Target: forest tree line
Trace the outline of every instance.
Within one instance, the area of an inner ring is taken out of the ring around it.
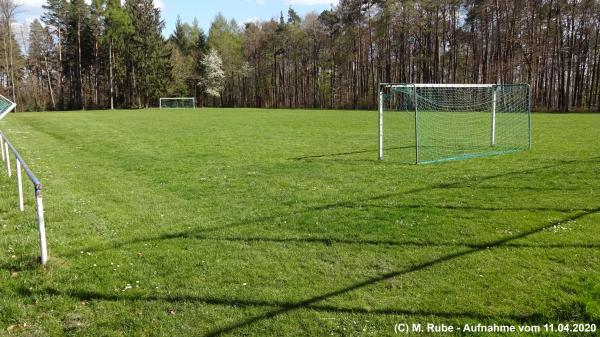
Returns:
[[[532,90],[532,107],[536,110],[575,111],[600,111],[600,1],[591,0],[343,0],[329,10],[300,16],[291,7],[276,19],[240,24],[219,14],[206,34],[197,22],[187,23],[178,20],[175,30],[166,38],[160,9],[155,7],[152,0],[93,0],[87,5],[84,0],[47,0],[44,16],[30,24],[28,35],[20,43],[12,28],[18,5],[12,0],[0,0],[0,88],[4,95],[17,101],[21,110],[46,110],[136,108],[157,106],[159,97],[194,97],[203,106],[289,108],[376,108],[378,83],[529,83]]]

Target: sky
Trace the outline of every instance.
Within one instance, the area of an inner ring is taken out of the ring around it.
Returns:
[[[267,20],[271,18],[279,18],[279,14],[282,10],[285,16],[290,5],[301,15],[314,11],[319,12],[331,8],[332,4],[336,4],[339,0],[154,0],[155,5],[161,8],[166,25],[163,35],[168,36],[174,29],[178,14],[184,22],[191,22],[197,17],[201,27],[207,32],[213,19],[219,12],[229,19],[234,18],[240,23],[259,20]],[[43,11],[42,7],[47,0],[17,0],[20,6],[15,27],[19,32],[27,25],[40,16]]]

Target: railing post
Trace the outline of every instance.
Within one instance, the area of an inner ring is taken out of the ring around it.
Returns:
[[[40,260],[42,265],[46,265],[48,259],[45,228],[44,215],[44,210],[43,206],[42,193],[41,185],[36,185],[35,188],[36,207],[38,223],[39,228],[40,244],[41,253]]]
[[[496,129],[497,107],[497,87],[493,85],[492,90],[492,108],[491,137],[491,141],[490,139],[491,146],[495,146],[496,144]]]
[[[19,160],[17,158],[16,163],[17,184],[18,188],[19,206],[20,211],[24,211],[23,190],[22,183],[22,179],[21,164]]]
[[[6,164],[6,168],[8,177],[10,177],[12,176],[10,164],[10,160],[8,144],[5,141],[4,144]]]
[[[378,123],[379,145],[379,160],[382,161],[383,159],[384,154],[383,133],[384,129],[383,128],[383,122],[384,115],[383,117],[384,109],[384,95],[383,88],[384,88],[381,84],[379,87],[379,96]]]
[[[5,161],[5,157],[4,142],[4,137],[2,136],[0,136],[0,146],[2,154],[2,161]]]

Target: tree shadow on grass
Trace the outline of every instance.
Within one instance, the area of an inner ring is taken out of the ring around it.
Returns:
[[[173,233],[168,233],[150,237],[145,237],[129,240],[105,244],[98,246],[79,249],[63,254],[63,256],[71,256],[78,255],[82,249],[87,252],[96,252],[110,250],[129,245],[140,243],[165,240],[178,239],[189,237],[199,237],[211,233],[217,233],[221,231],[275,220],[292,216],[341,208],[353,208],[361,206],[370,205],[374,202],[400,196],[404,196],[429,191],[436,189],[444,189],[471,186],[474,184],[490,180],[518,175],[529,174],[542,170],[552,169],[558,167],[586,162],[592,162],[596,163],[597,158],[592,158],[584,161],[578,160],[560,161],[550,165],[546,165],[528,169],[511,171],[496,174],[465,178],[450,182],[437,183],[400,192],[385,193],[352,201],[342,201],[304,208],[299,210],[258,217],[251,219],[246,219],[222,225]],[[533,211],[543,210],[543,208],[523,208],[522,210],[529,209]],[[555,211],[566,212],[570,210],[556,208]],[[491,207],[490,210],[502,211],[502,208],[493,209]]]
[[[350,292],[364,288],[384,281],[432,267],[436,265],[474,254],[481,251],[502,246],[514,240],[525,238],[563,223],[574,221],[583,217],[600,212],[600,207],[595,209],[580,212],[575,215],[551,222],[532,230],[517,235],[511,236],[490,242],[481,247],[476,247],[467,249],[460,252],[454,253],[422,263],[416,265],[406,269],[385,273],[358,283],[300,301],[286,307],[277,309],[258,315],[249,318],[242,321],[219,328],[213,330],[204,336],[218,336],[225,333],[229,333],[262,320],[270,319],[298,309],[307,308],[325,300]]]
[[[19,290],[22,296],[32,296],[39,293],[48,295],[73,297],[78,299],[118,301],[125,300],[140,300],[178,302],[190,302],[194,301],[208,304],[229,306],[264,307],[273,308],[268,311],[228,325],[211,330],[204,336],[218,336],[238,330],[258,322],[274,318],[296,310],[307,309],[312,310],[343,313],[352,313],[429,316],[445,318],[508,319],[524,322],[539,322],[546,317],[539,314],[524,316],[485,315],[477,312],[436,312],[395,309],[367,310],[363,308],[347,308],[321,304],[319,303],[350,292],[358,290],[398,277],[423,270],[489,249],[507,246],[513,241],[531,236],[564,223],[568,223],[589,215],[600,213],[600,207],[598,208],[581,211],[574,215],[550,222],[528,231],[489,242],[485,244],[472,247],[402,269],[382,274],[335,290],[294,302],[263,301],[234,299],[224,299],[205,297],[183,296],[167,296],[163,297],[151,296],[109,295],[82,290],[62,291],[50,288],[37,292],[24,288]]]
[[[324,154],[310,155],[292,158],[288,158],[288,160],[295,160],[297,161],[309,159],[316,159],[321,158],[336,157],[352,155],[356,154],[375,153],[375,154],[379,151],[376,149],[372,149],[370,150],[362,150],[345,152],[331,153]],[[403,147],[395,147],[387,148],[384,150],[394,150],[411,149],[415,146],[405,146]],[[376,161],[375,159],[371,161]]]
[[[295,302],[251,301],[228,299],[195,298],[199,302],[238,306],[245,304],[253,306],[263,306],[273,308],[267,312],[253,316],[235,323],[214,329],[204,336],[218,336],[226,333],[230,333],[260,321],[270,319],[300,309],[320,310],[338,312],[362,312],[376,314],[420,315],[446,317],[467,317],[496,319],[500,316],[486,316],[478,313],[442,312],[424,312],[405,310],[387,309],[379,310],[368,310],[357,308],[339,308],[335,306],[319,304],[320,302],[388,280],[429,268],[492,248],[507,247],[521,247],[526,246],[514,241],[528,237],[567,222],[574,221],[583,217],[600,213],[600,208],[580,210],[575,214],[519,234],[476,245],[464,245],[465,249],[460,251],[403,269],[390,272],[319,295]],[[386,193],[352,202],[339,202],[322,205],[284,214],[277,214],[246,221],[194,231],[171,234],[150,238],[143,238],[114,244],[109,248],[101,248],[96,250],[111,249],[129,244],[186,237],[201,237],[200,235],[275,219],[296,214],[346,207],[354,207],[369,202],[436,189],[441,189],[510,176],[533,173],[537,171],[576,163],[580,161],[564,161],[556,164],[527,169],[477,177],[472,177],[451,182],[434,184],[402,192]],[[128,297],[81,292],[71,292],[71,296],[82,298],[117,299],[121,300]],[[509,319],[522,320],[533,319],[537,321],[542,316],[516,316]],[[177,298],[154,298],[158,300],[175,301]],[[595,248],[596,245],[582,245],[582,248]],[[153,300],[153,297],[143,297],[139,299]],[[330,238],[322,243],[335,242]],[[378,244],[381,242],[371,242],[365,241],[364,243]],[[56,291],[57,295],[69,295]],[[558,244],[556,248],[564,247]],[[239,238],[245,240],[249,238]]]
[[[489,249],[495,247],[489,247],[487,243],[482,244],[463,242],[443,242],[408,240],[404,241],[394,240],[380,240],[358,239],[354,240],[350,239],[328,238],[309,237],[303,238],[281,238],[259,237],[215,237],[193,236],[182,236],[172,239],[191,239],[209,241],[238,242],[251,243],[251,242],[260,243],[291,244],[307,243],[312,244],[320,244],[329,246],[338,244],[345,245],[363,245],[386,246],[421,248],[453,248],[457,247],[483,249]],[[563,249],[600,249],[600,244],[596,243],[569,243],[547,244],[513,243],[509,243],[501,246],[504,247],[516,248]]]
[[[8,260],[0,263],[0,270],[6,270],[12,272],[18,272],[29,271],[34,270],[40,268],[39,258],[37,259],[32,258],[28,257],[20,257],[22,258],[12,260]]]
[[[297,302],[270,300],[265,300],[226,298],[207,296],[183,295],[166,295],[162,296],[130,294],[108,294],[100,292],[81,290],[70,290],[62,291],[55,288],[44,288],[37,290],[30,288],[21,287],[17,289],[19,295],[24,297],[45,296],[68,297],[83,301],[144,301],[178,303],[195,303],[209,305],[248,308],[260,307],[264,308],[289,309],[297,309]],[[374,315],[430,316],[450,319],[463,318],[481,320],[495,320],[502,319],[523,322],[539,322],[544,316],[540,314],[518,315],[511,314],[507,315],[500,314],[496,315],[489,315],[473,311],[438,311],[395,309],[379,309],[359,307],[346,307],[314,303],[302,308],[320,312]]]

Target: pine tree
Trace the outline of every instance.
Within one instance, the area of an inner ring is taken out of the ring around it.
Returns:
[[[106,10],[104,14],[105,18],[104,40],[108,46],[108,85],[110,105],[111,110],[115,108],[115,96],[117,96],[117,89],[115,83],[124,83],[125,73],[124,68],[128,37],[133,31],[131,20],[129,16],[129,12],[122,7],[120,0],[108,0],[106,6]],[[125,90],[121,90],[118,92],[125,92]]]
[[[128,40],[128,56],[129,84],[130,88],[129,103],[131,107],[146,107],[158,104],[158,98],[165,93],[172,76],[172,67],[170,63],[170,49],[162,35],[165,23],[161,18],[160,9],[155,8],[152,0],[128,0],[125,5],[132,23],[132,31]]]
[[[45,28],[42,25],[38,20],[34,20],[30,26],[28,57],[28,63],[30,66],[30,73],[40,87],[46,87],[50,98],[51,108],[56,110],[56,104],[54,94],[54,87],[50,60],[53,58],[53,45],[49,31]],[[38,102],[38,97],[34,97],[35,103],[35,110],[47,108],[47,104]]]

